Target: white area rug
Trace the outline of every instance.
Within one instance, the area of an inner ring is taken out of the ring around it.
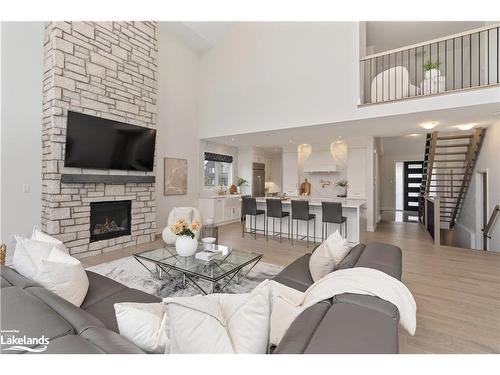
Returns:
[[[200,290],[194,286],[187,279],[187,288],[182,288],[182,275],[174,270],[170,271],[163,279],[159,280],[151,274],[136,260],[132,257],[128,257],[88,268],[86,269],[110,278],[131,288],[138,289],[150,294],[163,298],[169,296],[189,296],[201,294]],[[239,284],[233,278],[223,290],[224,293],[245,293],[250,291],[263,280],[272,278],[281,271],[283,267],[262,262],[257,264]],[[210,285],[207,281],[200,280],[196,282],[205,290],[208,292]],[[154,269],[152,263],[147,265]],[[226,284],[222,280],[218,283]]]

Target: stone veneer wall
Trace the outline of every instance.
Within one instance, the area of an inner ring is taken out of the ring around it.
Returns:
[[[101,183],[61,184],[61,173],[82,174],[148,175],[155,172],[104,171],[64,167],[65,142],[67,111],[70,110],[150,128],[156,128],[157,74],[157,47],[158,25],[154,22],[51,22],[46,25],[44,43],[45,59],[43,89],[42,170],[42,226],[45,231],[63,241],[73,255],[86,256],[154,240],[156,224],[155,201],[155,184],[147,183],[107,184]],[[131,235],[90,243],[90,201],[132,200],[132,212]]]

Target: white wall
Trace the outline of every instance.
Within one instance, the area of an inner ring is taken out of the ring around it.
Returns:
[[[500,129],[500,120],[488,127],[486,133],[474,171],[488,171],[488,219],[495,205],[500,204]],[[465,238],[464,243],[460,244],[461,246],[468,245],[468,234],[459,232],[468,232],[472,233],[478,238],[482,238],[482,234],[476,228],[476,222],[481,219],[476,216],[476,187],[475,174],[474,172],[463,205],[456,229],[457,233],[456,238]],[[489,249],[495,251],[500,251],[500,219],[497,219],[490,234],[492,238],[489,242]]]
[[[351,120],[496,102],[500,91],[498,87],[373,106],[359,107],[359,58],[361,37],[358,22],[245,22],[233,24],[224,34],[216,45],[201,56],[200,109],[200,134],[202,138],[338,122]]]
[[[157,217],[157,231],[161,232],[166,224],[169,212],[174,206],[198,206],[200,166],[199,151],[199,143],[197,121],[199,70],[199,54],[189,48],[168,30],[163,23],[160,23],[159,32],[158,62],[159,66],[158,79],[158,110],[157,133],[156,203]],[[188,168],[187,195],[164,196],[164,174],[163,161],[165,157],[187,159]]]
[[[379,196],[380,200],[380,210],[395,210],[395,161],[410,161],[423,160],[425,143],[425,135],[417,137],[410,137],[406,136],[396,137],[385,137],[381,138],[381,148],[382,154],[380,158],[380,192]]]
[[[43,40],[44,24],[40,22],[1,22],[1,47],[2,51],[1,62],[1,173],[2,177],[0,231],[0,241],[10,246],[8,256],[13,254],[13,234],[29,234],[35,224],[39,224],[41,216],[41,145],[42,109]],[[23,193],[24,187],[29,190]]]

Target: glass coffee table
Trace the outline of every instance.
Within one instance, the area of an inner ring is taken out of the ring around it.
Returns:
[[[264,255],[255,253],[241,251],[233,249],[220,245],[211,245],[216,250],[223,251],[220,254],[208,261],[198,259],[193,256],[188,257],[180,256],[176,253],[175,246],[167,245],[161,248],[146,251],[139,253],[133,255],[136,260],[154,276],[160,279],[173,270],[181,273],[183,286],[186,287],[187,279],[204,294],[208,294],[216,292],[222,292],[229,282],[235,278],[239,283],[261,259]],[[208,281],[211,286],[208,291],[201,287],[198,282],[200,279]],[[197,251],[204,251],[204,244],[200,242]],[[154,270],[147,266],[151,263],[154,265]]]

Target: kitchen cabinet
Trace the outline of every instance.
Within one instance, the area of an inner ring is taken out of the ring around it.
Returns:
[[[297,152],[284,152],[282,155],[282,191],[289,195],[296,196],[298,193],[298,156]]]
[[[242,198],[239,195],[235,196],[227,196],[215,197],[199,198],[199,208],[203,220],[213,218],[215,224],[218,225],[236,221],[240,219],[241,213],[241,204],[240,199]]]
[[[349,186],[347,192],[348,198],[354,198],[365,199],[366,195],[366,176],[367,152],[367,148],[359,147],[361,148],[349,148],[347,158],[347,178]]]

